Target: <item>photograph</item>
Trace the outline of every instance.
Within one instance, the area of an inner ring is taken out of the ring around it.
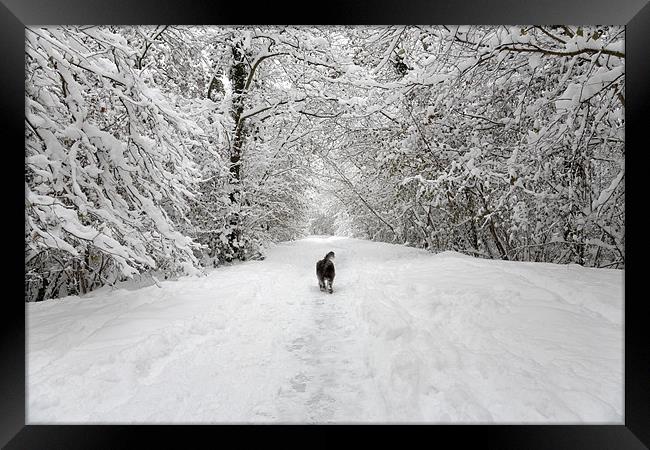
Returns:
[[[623,425],[625,421],[626,119],[626,27],[622,25],[24,25],[24,180],[25,423],[29,425],[84,424],[434,424]]]

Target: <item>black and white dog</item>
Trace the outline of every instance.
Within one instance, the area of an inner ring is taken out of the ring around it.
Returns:
[[[333,261],[335,257],[334,252],[330,251],[323,260],[319,260],[316,265],[316,271],[320,290],[329,292],[330,294],[333,293],[332,285],[335,275],[335,267]]]

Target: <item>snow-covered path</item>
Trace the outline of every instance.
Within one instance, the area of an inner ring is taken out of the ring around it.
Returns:
[[[27,423],[299,423],[418,422],[443,423],[622,423],[623,417],[623,271],[534,263],[518,263],[477,259],[450,252],[436,255],[406,247],[342,238],[313,237],[270,248],[267,259],[219,268],[204,277],[188,277],[134,290],[104,288],[82,298],[72,297],[27,305]],[[337,274],[332,295],[318,291],[314,263],[330,250],[336,251]]]

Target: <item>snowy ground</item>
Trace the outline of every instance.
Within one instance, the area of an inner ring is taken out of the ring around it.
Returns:
[[[435,255],[406,247],[341,238],[313,237],[272,247],[266,259],[216,269],[205,277],[188,277],[134,290],[104,288],[87,296],[27,304],[27,423],[320,423],[399,422],[460,423],[623,423],[623,271],[534,263],[518,263],[477,259],[450,252]],[[336,251],[337,274],[332,295],[318,291],[314,263],[330,250]]]

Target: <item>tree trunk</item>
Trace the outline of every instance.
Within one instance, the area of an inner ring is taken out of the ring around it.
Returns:
[[[233,258],[244,259],[244,254],[241,242],[242,235],[240,211],[241,207],[241,161],[244,136],[244,121],[241,117],[244,109],[245,86],[248,75],[248,67],[245,60],[245,52],[241,47],[241,43],[237,42],[232,48],[233,62],[229,75],[233,90],[233,97],[231,114],[235,124],[234,136],[230,151],[230,178],[231,190],[229,196],[233,211],[229,220],[231,232],[227,235]]]

